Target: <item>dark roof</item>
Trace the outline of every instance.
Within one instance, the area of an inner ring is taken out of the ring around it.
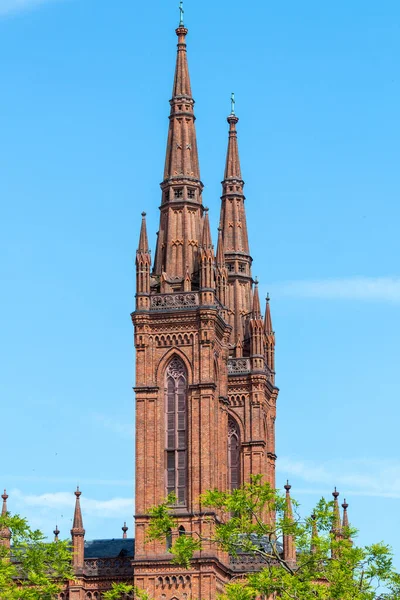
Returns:
[[[121,556],[134,557],[134,538],[121,539],[109,539],[85,541],[84,550],[84,558],[115,558]]]

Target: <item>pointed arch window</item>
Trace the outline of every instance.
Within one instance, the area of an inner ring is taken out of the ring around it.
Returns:
[[[228,481],[229,489],[233,490],[238,488],[241,484],[240,467],[240,431],[237,423],[230,415],[228,418]]]
[[[186,505],[187,501],[187,374],[185,366],[182,360],[178,357],[174,357],[167,367],[166,374],[165,402],[166,420],[166,490],[167,494],[174,493],[177,499],[177,505]]]

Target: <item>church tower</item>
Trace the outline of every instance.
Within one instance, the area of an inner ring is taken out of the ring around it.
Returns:
[[[229,135],[217,249],[213,246],[207,207],[203,206],[193,101],[187,58],[186,38],[188,31],[183,24],[183,10],[177,31],[177,56],[170,111],[164,176],[161,186],[160,222],[153,264],[148,241],[146,216],[143,212],[136,258],[136,308],[132,316],[136,354],[136,482],[134,579],[136,585],[158,600],[168,597],[214,599],[232,575],[228,556],[210,545],[197,554],[188,572],[172,564],[168,548],[175,536],[200,533],[204,536],[213,526],[213,516],[204,512],[198,496],[210,488],[232,489],[249,480],[251,474],[260,473],[275,486],[274,462],[275,458],[274,426],[277,389],[274,384],[274,339],[269,305],[264,319],[261,314],[258,288],[252,278],[243,191],[236,128],[238,120],[234,112],[228,117]],[[177,498],[173,508],[178,524],[166,543],[146,541],[150,507],[163,501],[170,492]]]

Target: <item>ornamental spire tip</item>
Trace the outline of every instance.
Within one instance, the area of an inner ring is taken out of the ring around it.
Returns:
[[[180,0],[179,6],[180,16],[179,27],[184,27],[184,15],[183,0]]]
[[[235,115],[235,106],[236,102],[235,98],[235,94],[233,91],[231,94],[231,115]]]

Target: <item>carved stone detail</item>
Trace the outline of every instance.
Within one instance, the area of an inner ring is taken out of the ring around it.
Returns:
[[[162,294],[158,294],[151,297],[150,306],[151,310],[158,310],[181,309],[189,307],[194,307],[199,305],[199,295],[196,293],[189,292],[191,293]]]

